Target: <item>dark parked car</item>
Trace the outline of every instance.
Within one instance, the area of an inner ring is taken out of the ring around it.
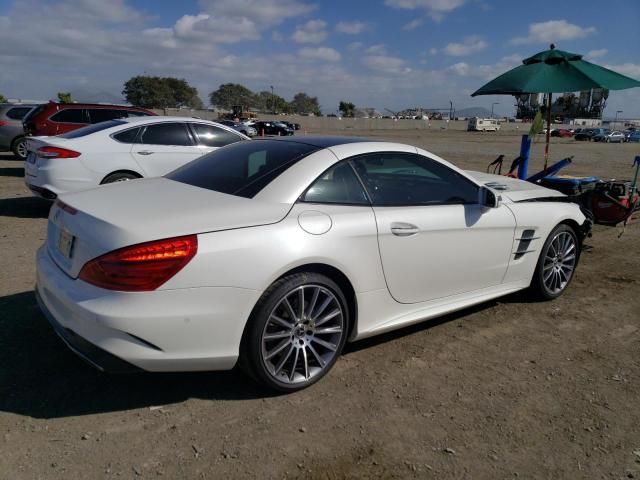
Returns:
[[[294,130],[300,130],[301,126],[299,123],[294,123],[286,121],[282,121],[278,123],[281,123],[285,125]]]
[[[640,143],[640,131],[630,131],[629,133],[625,135],[625,141],[627,142],[631,142]]]
[[[130,117],[151,116],[156,115],[152,112],[142,108],[121,105],[89,104],[74,103],[68,104],[49,102],[33,109],[23,120],[25,135],[42,136],[53,136],[63,134],[87,125],[99,123],[104,121]]]
[[[584,129],[583,129],[579,132],[575,134],[574,139],[580,141],[591,141],[593,136],[600,132],[595,129],[590,128],[586,128]]]
[[[27,155],[25,144],[22,140],[24,133],[22,119],[38,104],[7,103],[0,104],[0,151],[10,150],[19,158],[24,160]]]
[[[252,125],[255,128],[259,135],[268,135],[287,136],[294,135],[294,130],[279,122],[263,121],[259,121]]]

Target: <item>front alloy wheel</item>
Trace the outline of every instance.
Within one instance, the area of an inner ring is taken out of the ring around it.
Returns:
[[[578,262],[580,251],[580,244],[574,230],[566,224],[560,224],[552,231],[543,247],[533,279],[532,286],[543,299],[553,299],[561,295],[566,289],[572,279]]]
[[[266,292],[249,324],[243,354],[250,373],[268,386],[283,391],[294,391],[311,385],[327,373],[336,361],[346,341],[348,321],[345,298],[339,288],[331,279],[315,273],[303,273],[284,278]]]

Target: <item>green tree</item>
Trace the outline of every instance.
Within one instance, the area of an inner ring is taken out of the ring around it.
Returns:
[[[321,115],[320,106],[317,97],[311,97],[304,92],[300,92],[295,95],[290,103],[293,112],[303,114],[308,114],[312,113],[315,115]]]
[[[342,112],[343,117],[353,117],[354,115],[355,105],[351,102],[340,101],[339,106],[339,111]]]
[[[264,112],[285,113],[290,113],[290,105],[283,97],[273,94],[268,91],[262,91],[254,95],[254,107]]]
[[[202,108],[202,102],[195,87],[190,86],[186,80],[172,77],[142,76],[136,76],[129,79],[124,85],[123,94],[129,103],[144,108],[178,108],[183,107],[198,108]]]
[[[240,84],[227,83],[220,85],[218,89],[210,93],[210,103],[220,108],[229,109],[236,105],[251,107],[255,106],[256,102],[256,97],[252,91]]]
[[[60,103],[73,103],[72,97],[70,92],[58,92],[57,95],[58,99]]]
[[[1,93],[0,96],[0,103],[6,103],[7,101],[6,97],[4,97]]]

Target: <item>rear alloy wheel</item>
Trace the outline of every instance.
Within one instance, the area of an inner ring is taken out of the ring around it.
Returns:
[[[122,172],[118,173],[115,173],[107,176],[100,184],[107,184],[119,182],[127,181],[139,178],[141,178],[136,175],[131,173]]]
[[[21,160],[25,160],[28,154],[26,143],[26,138],[22,137],[16,140],[15,140],[12,146],[12,151],[16,157]]]
[[[339,287],[330,278],[314,273],[293,274],[277,282],[264,294],[252,316],[243,344],[242,364],[252,376],[270,388],[286,392],[296,391],[315,383],[331,369],[344,347],[348,330],[348,316],[345,299]]]
[[[580,244],[574,230],[566,224],[560,224],[552,231],[543,247],[532,282],[532,287],[537,294],[544,299],[548,300],[556,298],[564,292],[572,279],[578,262],[580,251]]]

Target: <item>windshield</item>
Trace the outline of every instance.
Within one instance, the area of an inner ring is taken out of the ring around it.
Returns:
[[[79,138],[97,132],[113,127],[126,124],[126,122],[119,120],[110,120],[102,122],[95,124],[86,126],[58,136],[58,137],[69,139]]]
[[[272,181],[288,168],[301,159],[319,149],[319,147],[295,142],[289,142],[273,140],[255,140],[235,143],[203,156],[180,168],[166,175],[166,178],[186,184],[219,192],[248,198],[252,198]]]

